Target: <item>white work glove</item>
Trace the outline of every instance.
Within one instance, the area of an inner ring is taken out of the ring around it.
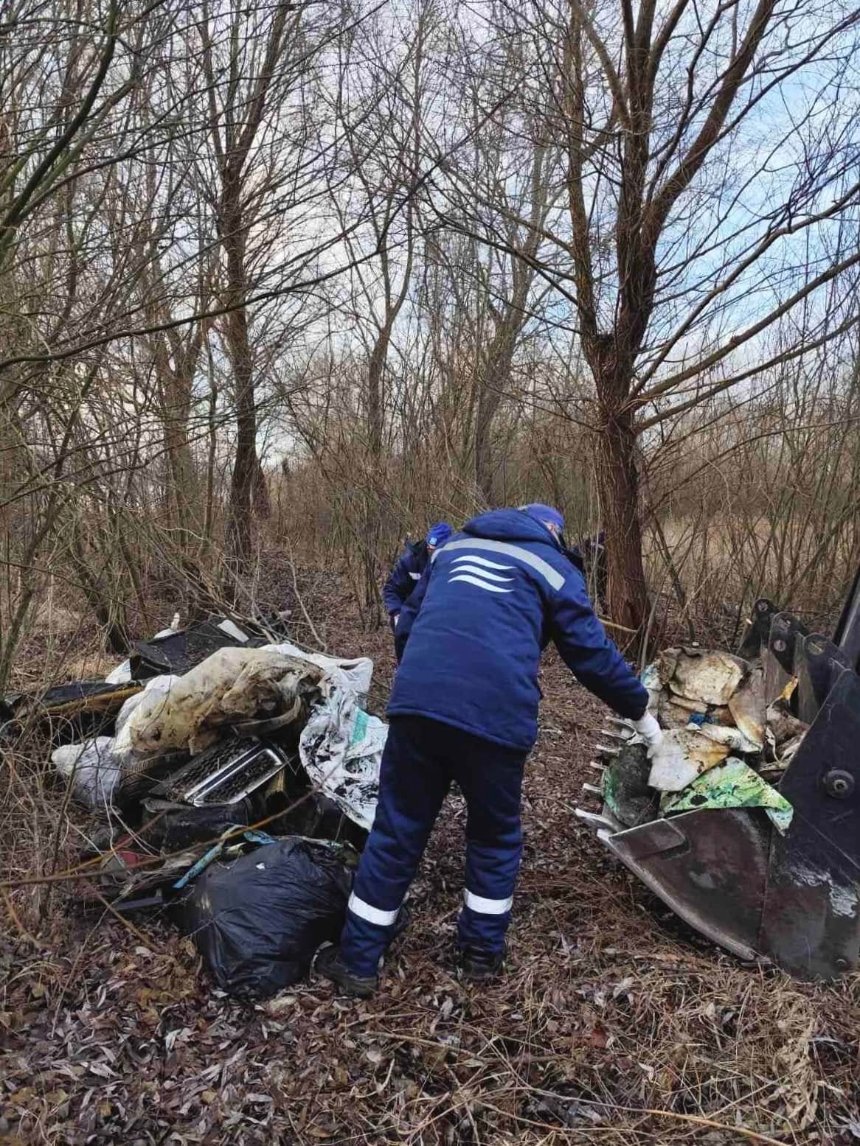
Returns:
[[[652,757],[655,749],[663,742],[663,732],[657,720],[651,713],[647,711],[642,717],[633,722],[633,726],[638,734],[642,737],[648,747],[648,758]]]

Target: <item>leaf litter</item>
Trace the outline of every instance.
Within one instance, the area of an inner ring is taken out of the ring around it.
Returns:
[[[193,945],[160,922],[142,921],[135,935],[109,912],[96,921],[77,918],[69,891],[27,886],[6,893],[14,911],[0,939],[1,1141],[67,1144],[310,1143],[469,1145],[599,1143],[603,1146],[680,1143],[724,1146],[747,1141],[846,1146],[860,1135],[857,1080],[860,1063],[860,975],[826,986],[800,984],[775,971],[745,968],[691,933],[599,847],[570,811],[583,781],[602,710],[551,655],[542,671],[542,736],[528,769],[524,800],[525,852],[512,929],[508,973],[497,985],[462,987],[454,975],[453,932],[462,880],[464,807],[453,797],[439,822],[413,890],[414,922],[392,952],[378,996],[362,1003],[341,998],[317,978],[255,1007],[231,1002],[204,980]],[[380,680],[390,679],[393,666],[388,633],[363,633],[347,605],[326,604],[342,655],[373,655]],[[18,849],[10,858],[11,879],[42,868]]]

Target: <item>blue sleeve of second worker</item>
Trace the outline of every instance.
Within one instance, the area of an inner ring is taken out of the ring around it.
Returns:
[[[551,636],[565,662],[584,686],[623,717],[638,720],[647,710],[649,694],[614,644],[607,636],[590,603],[582,577],[572,570],[567,576],[564,584],[551,602]]]
[[[404,602],[412,591],[415,583],[410,576],[411,556],[408,550],[399,557],[384,584],[382,594],[386,611],[390,614],[399,612]]]
[[[401,608],[395,631],[395,651],[398,664],[402,658],[411,630],[425,596],[432,568],[432,562],[428,562],[420,579]]]

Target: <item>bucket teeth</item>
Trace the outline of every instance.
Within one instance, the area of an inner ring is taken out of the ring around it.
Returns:
[[[592,770],[595,771],[601,775],[603,775],[605,771],[605,765],[601,764],[596,761],[588,761],[587,767]]]
[[[617,731],[610,729],[601,729],[599,733],[601,737],[610,741],[621,747],[626,746],[630,741],[632,737],[620,735]]]
[[[643,742],[641,736],[637,733],[624,735],[616,730],[605,729],[601,729],[598,734],[601,741],[612,745],[620,750]]]
[[[597,752],[604,756],[613,757],[620,755],[621,747],[607,745],[599,743],[595,745]]]
[[[633,735],[638,735],[632,721],[618,717],[609,715],[605,717],[609,723],[624,731],[628,736]]]
[[[584,783],[582,786],[582,791],[589,795],[595,795],[602,798],[603,794],[602,788],[589,783]]]
[[[577,807],[575,814],[583,823],[599,832],[603,831],[611,833],[615,832],[616,828],[612,821],[602,814],[597,814]]]

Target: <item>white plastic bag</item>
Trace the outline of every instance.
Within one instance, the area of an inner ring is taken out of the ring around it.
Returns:
[[[121,774],[121,765],[114,752],[114,737],[98,737],[81,743],[60,746],[53,751],[51,759],[57,770],[70,784],[74,798],[91,809],[106,808],[110,806],[113,793]]]

